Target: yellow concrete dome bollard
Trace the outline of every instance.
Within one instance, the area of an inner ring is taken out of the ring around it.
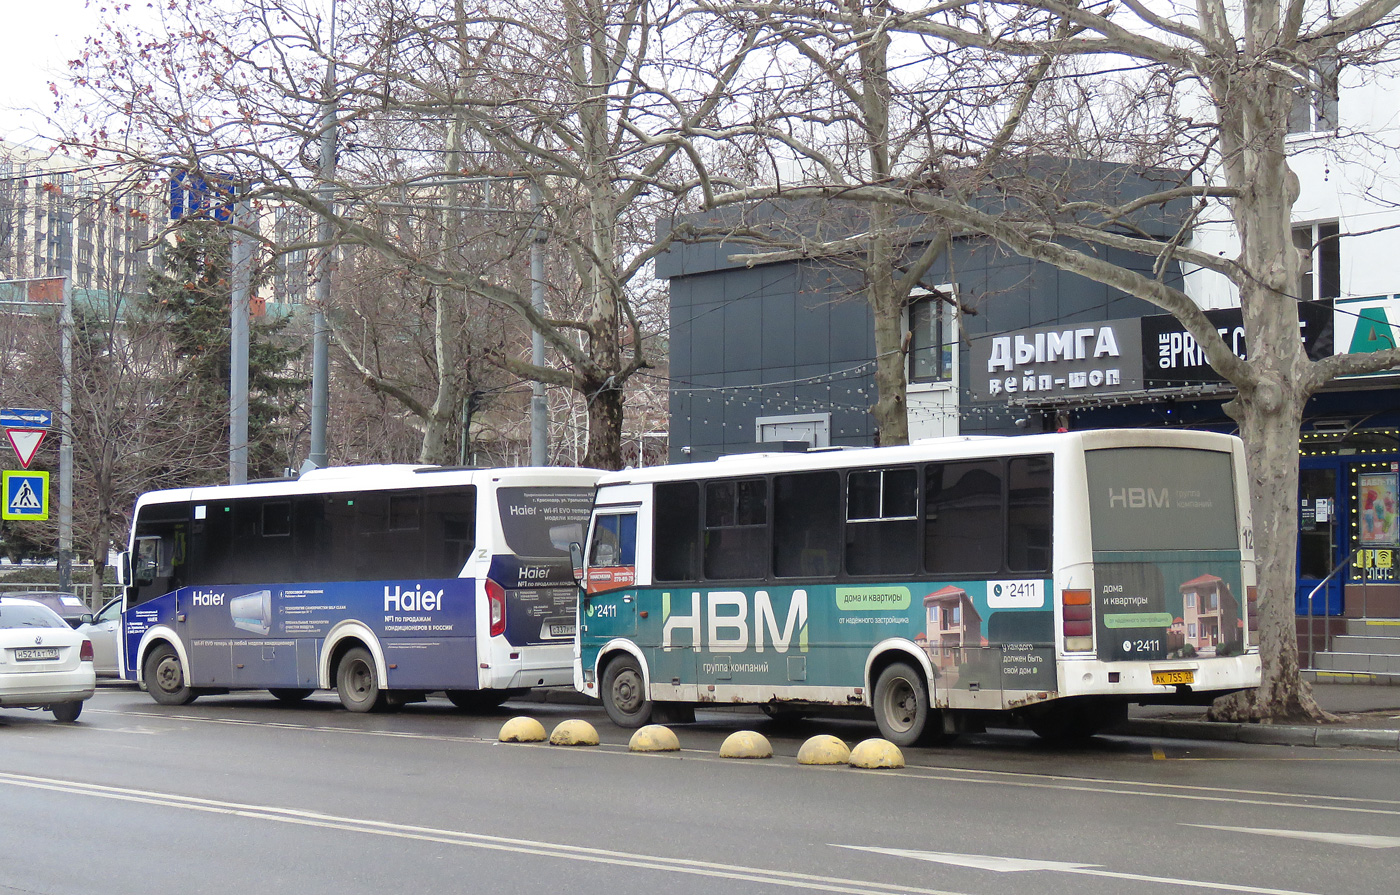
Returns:
[[[561,721],[551,734],[549,739],[550,745],[565,746],[593,746],[599,744],[599,737],[594,727],[586,721],[575,719]]]
[[[668,728],[662,725],[647,725],[637,730],[632,736],[629,743],[629,750],[633,752],[664,752],[679,751],[680,745],[676,734]]]
[[[849,760],[850,766],[867,769],[895,769],[906,767],[902,753],[892,742],[879,738],[872,738],[861,742],[852,749]]]
[[[502,743],[518,742],[522,743],[535,742],[543,742],[546,738],[546,733],[542,724],[533,718],[521,716],[510,719],[501,728],[498,739]]]
[[[816,735],[805,741],[797,753],[798,764],[811,765],[846,765],[851,757],[851,749],[840,739],[831,735]]]
[[[724,758],[753,759],[764,759],[772,757],[772,749],[768,740],[761,734],[751,731],[736,731],[728,736],[722,745],[720,751],[720,756]]]

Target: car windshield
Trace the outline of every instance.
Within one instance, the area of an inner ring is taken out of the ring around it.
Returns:
[[[44,628],[67,627],[66,623],[51,610],[43,606],[8,603],[2,603],[0,607],[0,629],[29,628]]]

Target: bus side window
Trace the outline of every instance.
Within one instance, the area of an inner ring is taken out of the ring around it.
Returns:
[[[600,515],[594,530],[594,537],[590,552],[590,567],[600,567],[605,568],[634,566],[636,553],[636,513],[614,515]]]
[[[773,569],[776,577],[833,577],[838,573],[842,549],[842,524],[839,473],[834,470],[808,473],[776,475],[773,480]]]
[[[657,483],[654,494],[653,557],[655,578],[659,581],[674,582],[699,581],[698,561],[700,540],[699,485],[695,482]]]

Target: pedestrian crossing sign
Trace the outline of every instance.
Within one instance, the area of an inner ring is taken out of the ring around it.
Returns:
[[[8,521],[43,521],[49,518],[48,488],[49,482],[49,472],[6,470],[3,475],[4,508],[0,517]]]

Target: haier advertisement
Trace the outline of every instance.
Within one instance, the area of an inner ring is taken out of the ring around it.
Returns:
[[[135,658],[144,631],[161,624],[181,632],[190,653],[192,684],[254,684],[260,682],[290,684],[289,675],[303,683],[309,668],[314,670],[318,644],[338,623],[352,619],[370,628],[381,642],[393,686],[412,687],[421,681],[442,680],[446,671],[461,679],[463,663],[473,666],[471,677],[474,681],[475,649],[459,639],[475,637],[475,579],[440,579],[396,582],[336,582],[307,585],[230,585],[184,588],[140,605],[127,612],[126,655]],[[246,659],[250,651],[259,658],[251,665]]]

